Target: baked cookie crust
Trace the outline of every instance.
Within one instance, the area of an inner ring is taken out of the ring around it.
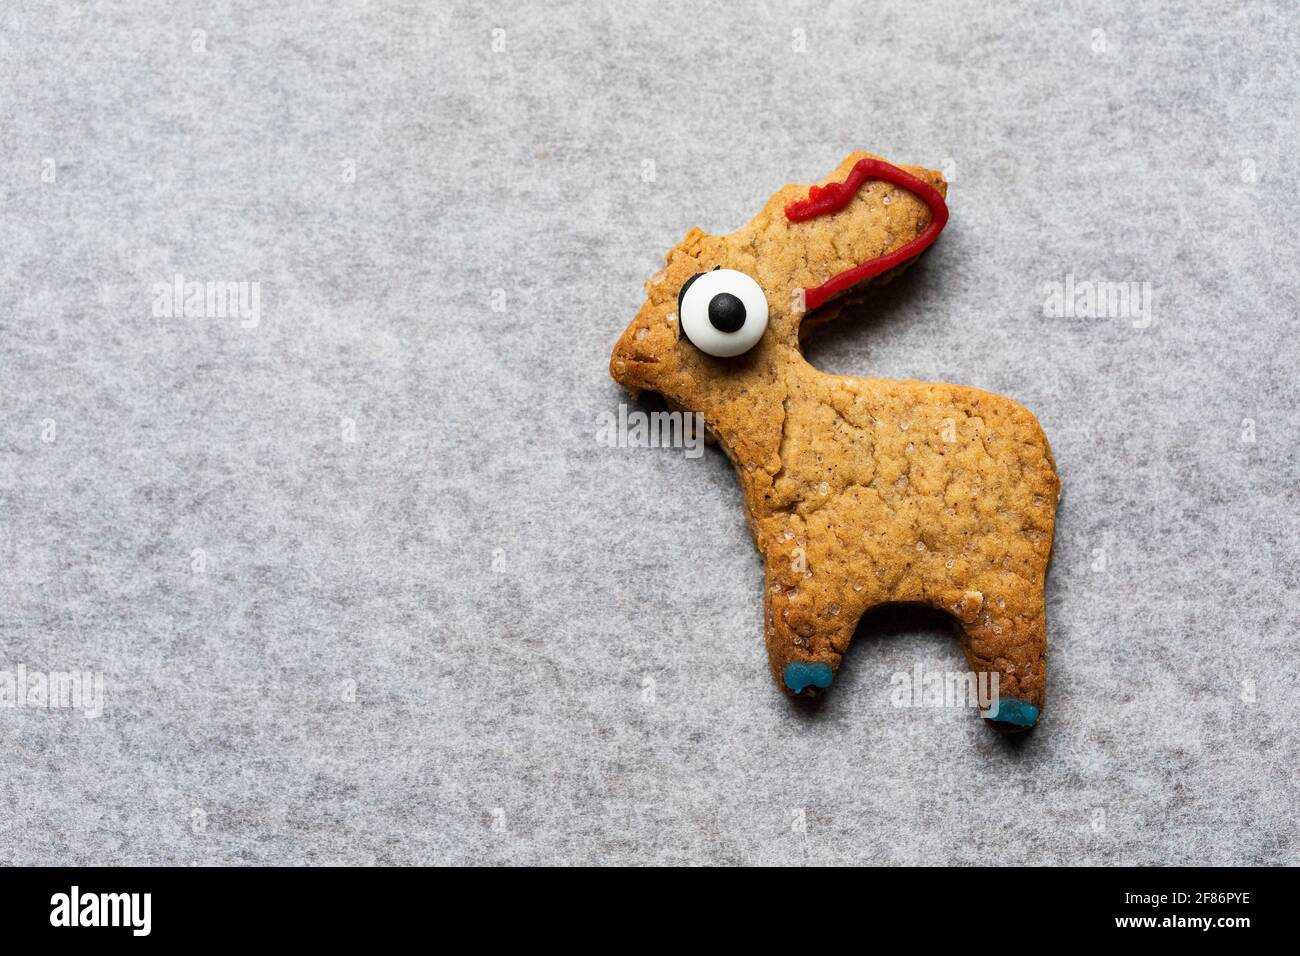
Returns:
[[[799,345],[814,328],[841,315],[870,286],[891,280],[906,264],[805,315],[801,292],[918,238],[931,221],[931,210],[916,193],[882,180],[867,180],[842,210],[807,221],[791,222],[784,209],[809,195],[808,185],[786,185],[741,230],[718,237],[693,228],[666,256],[667,264],[646,286],[647,300],[613,349],[610,373],[635,396],[644,390],[661,394],[672,406],[703,413],[708,428],[736,467],[751,532],[765,565],[765,639],[774,680],[792,695],[829,685],[864,611],[884,603],[909,602],[941,609],[959,620],[970,670],[998,675],[1000,730],[1033,726],[1046,702],[1045,574],[1049,563],[1060,484],[1047,439],[1033,414],[1008,398],[960,385],[829,375],[805,361]],[[768,300],[768,326],[757,345],[741,356],[716,359],[683,337],[677,315],[679,290],[693,276],[719,268],[740,271],[757,280]],[[936,170],[899,166],[946,197],[947,183]],[[859,160],[879,158],[858,151],[817,185],[843,182]]]

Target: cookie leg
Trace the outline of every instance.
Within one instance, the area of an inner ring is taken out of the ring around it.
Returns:
[[[852,632],[851,627],[845,634],[843,626],[827,628],[827,609],[816,605],[813,600],[784,569],[783,563],[768,567],[765,592],[765,634],[770,666],[775,680],[790,694],[815,696],[819,690],[830,686]]]
[[[1003,606],[994,608],[964,628],[963,646],[971,671],[986,672],[997,679],[997,693],[985,716],[996,729],[1013,733],[1027,730],[1035,725],[1044,707],[1046,676],[1046,620],[1043,594],[1039,592],[1018,599],[1006,598]]]

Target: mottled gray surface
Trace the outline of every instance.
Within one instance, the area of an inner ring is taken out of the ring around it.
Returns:
[[[0,709],[0,860],[36,863],[505,862],[1296,863],[1300,466],[1296,362],[1300,16],[1292,4],[1198,4],[1179,12],[1124,1],[994,13],[985,1],[914,3],[897,10],[775,3],[744,17],[702,5],[310,4],[186,3],[165,14],[145,2],[108,5],[5,2],[0,13],[0,671],[92,670],[106,680],[101,718],[35,706]],[[761,571],[724,456],[599,446],[596,419],[624,399],[605,370],[611,344],[642,301],[641,284],[688,227],[735,229],[782,183],[820,178],[856,147],[950,173],[952,225],[923,265],[810,350],[817,366],[835,372],[948,380],[1010,394],[1038,414],[1052,442],[1065,486],[1050,582],[1049,710],[1030,739],[1004,740],[967,709],[894,709],[892,673],[965,666],[944,621],[908,612],[864,624],[824,707],[794,706],[772,686],[761,642]],[[260,282],[260,322],[154,316],[155,286],[180,273],[191,279]],[[1045,285],[1075,279],[1150,283],[1154,321],[1044,317]]]

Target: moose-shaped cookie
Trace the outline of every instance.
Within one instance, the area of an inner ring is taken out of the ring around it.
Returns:
[[[721,237],[694,228],[667,256],[667,266],[646,284],[648,298],[611,354],[611,375],[632,393],[657,392],[673,407],[702,413],[709,432],[731,459],[743,492],[749,526],[765,564],[765,636],[773,677],[794,696],[829,686],[865,610],[894,601],[925,605],[948,612],[962,624],[964,650],[972,672],[996,678],[997,700],[983,712],[1002,731],[1033,727],[1044,705],[1046,666],[1045,576],[1051,551],[1059,482],[1048,443],[1034,415],[1009,399],[964,386],[831,375],[809,365],[799,348],[809,329],[846,312],[870,285],[893,278],[935,240],[947,221],[946,180],[935,170],[895,166],[865,153],[853,153],[819,186],[784,186],[747,226]]]

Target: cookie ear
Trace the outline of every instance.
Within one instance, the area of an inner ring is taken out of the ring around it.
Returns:
[[[940,172],[917,167],[898,167],[865,153],[851,154],[829,178],[809,187],[789,185],[772,197],[763,213],[747,228],[767,285],[779,283],[783,288],[773,290],[793,303],[793,311],[811,312],[849,290],[908,265],[935,241],[947,222],[946,181]]]

